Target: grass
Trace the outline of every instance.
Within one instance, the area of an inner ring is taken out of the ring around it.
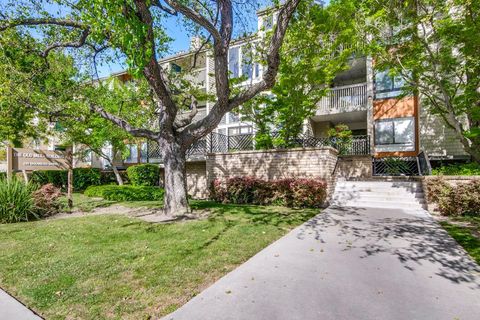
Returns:
[[[86,196],[81,193],[73,193],[73,198],[74,210],[79,210],[85,212],[90,212],[97,208],[111,206],[109,205],[118,204],[127,207],[145,207],[150,208],[162,206],[162,203],[155,201],[116,201],[106,200],[101,198],[89,197]],[[63,197],[59,200],[62,202],[62,206],[66,209],[67,203],[66,197]]]
[[[168,224],[153,224],[137,219],[119,215],[104,215],[0,225],[0,286],[12,294],[47,319],[143,319],[158,318],[173,311],[223,275],[230,271],[291,229],[318,213],[318,210],[295,210],[279,207],[224,205],[203,201],[194,201],[192,207],[211,211],[210,219]],[[109,204],[97,199],[89,201],[76,194],[76,205],[90,208]]]
[[[458,217],[452,218],[448,221],[444,221],[440,222],[444,229],[463,247],[478,264],[480,264],[480,217]]]

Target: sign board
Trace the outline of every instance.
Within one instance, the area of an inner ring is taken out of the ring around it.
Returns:
[[[61,151],[38,150],[27,148],[8,148],[7,161],[8,170],[13,172],[20,171],[52,170],[68,170],[68,165],[67,152]]]

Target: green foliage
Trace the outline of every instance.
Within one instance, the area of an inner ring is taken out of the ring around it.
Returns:
[[[36,186],[32,184],[27,184],[20,180],[16,179],[0,179],[0,223],[11,223],[31,220],[37,218],[35,211],[35,203],[32,195],[36,188]]]
[[[158,165],[148,164],[142,164],[140,165],[131,166],[127,168],[127,174],[130,181],[132,185],[137,186],[157,186],[159,183],[160,174],[160,170]]]
[[[214,200],[223,203],[246,204],[275,205],[279,205],[298,208],[317,208],[322,206],[326,199],[326,184],[323,180],[307,179],[284,179],[267,181],[253,177],[235,177],[224,180],[226,181],[214,180],[210,186],[210,197]]]
[[[100,173],[101,177],[100,178],[100,183],[101,185],[114,184],[117,182],[115,175],[113,171],[106,170],[102,170]],[[129,182],[128,177],[126,170],[123,170],[118,172],[121,176],[124,183],[128,183]]]
[[[36,171],[32,172],[31,178],[31,182],[41,185],[52,184],[56,187],[66,189],[68,180],[67,174],[67,170],[45,170],[41,171]],[[94,185],[98,185],[101,183],[100,176],[100,170],[96,168],[73,168],[73,187],[75,191],[80,191],[84,190],[89,186]]]
[[[475,162],[471,162],[473,163],[459,164],[452,164],[432,169],[432,175],[456,175],[467,176],[480,175],[480,164],[479,164]]]
[[[25,138],[41,138],[48,130],[49,117],[45,116],[51,111],[60,107],[64,107],[65,103],[70,100],[76,87],[73,79],[76,73],[71,59],[61,54],[54,53],[45,59],[39,56],[36,47],[41,45],[26,33],[19,32],[14,29],[1,31],[0,42],[0,119],[0,141],[7,141],[16,146],[21,146]],[[36,125],[31,125],[34,118],[36,119]]]
[[[151,186],[134,186],[126,185],[122,186],[114,185],[104,185],[100,186],[90,186],[85,190],[84,194],[89,197],[100,197],[106,200],[117,201],[163,201],[164,190],[160,188]]]

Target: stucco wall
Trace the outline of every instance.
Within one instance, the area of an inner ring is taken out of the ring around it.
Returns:
[[[330,192],[333,186],[334,178],[332,175],[337,158],[337,151],[329,147],[322,148],[295,149],[285,150],[253,151],[245,151],[230,153],[209,154],[206,161],[207,177],[208,183],[214,179],[223,179],[236,176],[254,176],[262,179],[269,180],[287,178],[319,178],[323,179],[327,182]]]

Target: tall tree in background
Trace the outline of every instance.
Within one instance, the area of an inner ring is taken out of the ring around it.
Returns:
[[[364,33],[358,32],[356,23],[359,13],[354,1],[348,0],[333,0],[326,7],[312,0],[307,0],[302,2],[293,17],[285,37],[280,56],[281,60],[277,82],[271,90],[271,94],[259,96],[253,101],[243,106],[239,111],[245,120],[254,122],[258,130],[256,134],[256,145],[261,148],[269,147],[273,144],[287,145],[302,133],[304,121],[315,114],[319,100],[328,93],[331,81],[340,72],[347,69],[349,60],[360,49],[357,45]],[[278,130],[278,138],[272,139],[270,129]]]
[[[125,119],[125,114],[114,113],[98,105],[91,104],[92,110],[128,132],[132,135],[157,141],[161,149],[165,172],[165,189],[164,212],[168,214],[181,214],[189,211],[185,173],[186,151],[190,146],[213,130],[227,112],[248,101],[264,90],[271,88],[274,84],[280,61],[279,53],[288,24],[300,0],[286,0],[282,6],[267,49],[264,56],[265,70],[261,81],[232,94],[228,68],[228,53],[235,25],[233,12],[235,6],[242,5],[228,0],[188,0],[184,1],[166,0],[82,0],[74,3],[65,0],[45,1],[34,2],[26,1],[7,1],[8,5],[2,14],[3,18],[0,22],[0,30],[26,26],[42,31],[46,43],[42,55],[47,56],[56,49],[65,48],[80,48],[91,49],[96,53],[102,52],[105,48],[111,48],[123,55],[131,68],[132,72],[146,81],[151,89],[150,107],[155,110],[156,118],[155,129],[135,126]],[[160,65],[158,59],[164,52],[169,38],[162,24],[163,17],[169,14],[179,14],[203,31],[207,39],[211,39],[212,53],[215,69],[215,87],[216,101],[209,114],[204,119],[194,120],[196,112],[196,97],[191,97],[190,107],[176,101],[165,71]],[[64,8],[53,14],[48,12],[42,4],[55,3]],[[191,111],[182,114],[181,110],[189,107]],[[138,112],[148,106],[140,105]],[[61,12],[69,12],[62,16]]]
[[[441,117],[445,125],[453,129],[464,148],[476,162],[480,162],[480,36],[480,2],[473,0],[424,0],[420,1],[414,0],[388,1],[366,0],[361,2],[365,11],[369,11],[370,18],[367,32],[373,37],[372,46],[372,54],[376,57],[376,69],[389,69],[392,74],[403,77],[408,85],[406,90],[419,92],[422,103],[431,112]]]

